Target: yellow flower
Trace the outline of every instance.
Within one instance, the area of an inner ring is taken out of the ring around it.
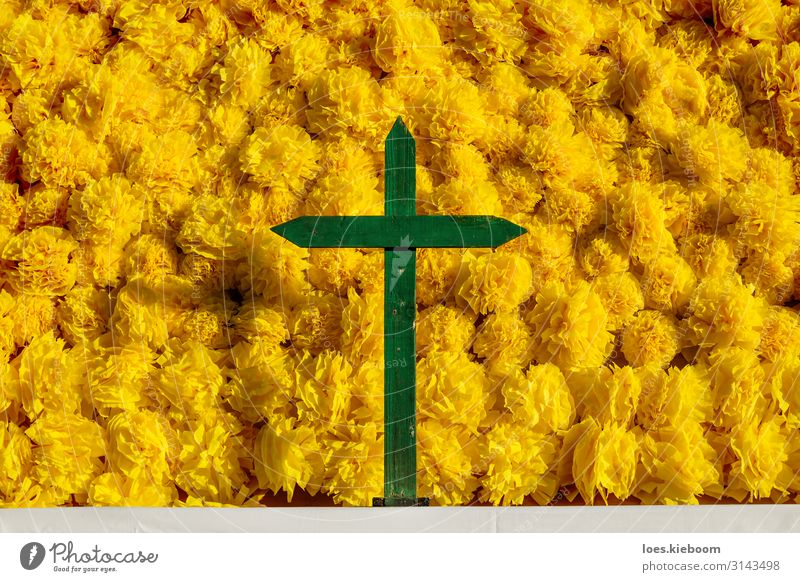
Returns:
[[[639,438],[636,431],[629,431],[616,424],[600,425],[594,418],[590,417],[573,426],[564,436],[564,450],[572,451],[571,460],[569,453],[561,458],[570,469],[570,475],[585,503],[593,506],[598,492],[606,505],[610,496],[623,500],[630,496],[634,491],[637,464],[640,453],[638,447]]]
[[[315,353],[325,350],[338,349],[341,345],[343,329],[342,324],[342,315],[345,304],[343,299],[331,294],[319,293],[309,297],[306,303],[294,307],[288,315],[288,325],[290,338],[295,348],[309,350]]]
[[[675,318],[657,311],[649,310],[643,310],[636,314],[624,329],[622,336],[622,350],[627,361],[633,366],[643,366],[654,365],[662,368],[668,365],[677,353],[680,346],[680,332]]]
[[[271,57],[269,51],[260,46],[254,38],[241,37],[228,43],[228,47],[224,60],[220,65],[218,74],[221,82],[219,90],[221,94],[236,104],[246,107],[252,107],[268,89],[271,83],[270,72]]]
[[[552,433],[569,428],[575,416],[575,407],[572,395],[562,372],[553,364],[532,365],[524,375],[518,370],[504,379],[501,390],[505,407],[510,412],[513,423],[518,426],[525,426],[532,431],[543,434]]]
[[[636,414],[636,423],[648,430],[661,430],[667,428],[679,430],[687,423],[707,423],[713,420],[712,400],[709,373],[702,365],[688,365],[681,368],[672,367],[666,372],[657,367],[649,366],[637,370],[641,377],[642,389]]]
[[[257,339],[251,342],[240,341],[231,350],[232,363],[227,372],[228,382],[223,389],[224,401],[248,423],[255,423],[265,420],[273,423],[291,416],[294,410],[295,384],[294,372],[296,364],[287,351],[276,346],[267,340]]]
[[[517,255],[486,253],[476,257],[468,254],[467,264],[469,272],[457,291],[459,297],[476,313],[486,314],[492,311],[509,311],[517,307],[532,295],[532,274],[531,267],[527,260]]]
[[[612,335],[606,330],[608,315],[599,297],[585,281],[579,281],[571,290],[560,284],[549,285],[536,295],[537,303],[527,317],[527,322],[535,332],[534,351],[536,360],[540,363],[553,362],[563,371],[601,366],[612,349]]]
[[[44,226],[22,232],[11,239],[2,250],[2,258],[14,263],[16,269],[7,275],[11,284],[20,293],[47,295],[65,295],[74,284],[77,276],[77,266],[70,259],[71,253],[77,249],[77,245],[68,231],[53,226]]]
[[[730,447],[735,459],[731,465],[727,481],[727,493],[740,502],[746,498],[755,499],[768,498],[774,491],[784,492],[793,478],[793,471],[785,464],[788,458],[787,451],[788,431],[779,418],[761,422],[757,418],[733,428],[730,438]]]
[[[307,357],[298,362],[295,372],[297,388],[297,408],[299,419],[323,430],[338,434],[347,430],[352,409],[353,367],[340,353],[329,350],[321,352],[317,357]]]
[[[242,257],[246,251],[245,243],[246,235],[243,229],[232,220],[231,201],[211,195],[195,198],[188,217],[183,223],[175,242],[180,249],[186,253],[192,252],[211,259],[232,261]]]
[[[70,352],[66,347],[64,340],[57,337],[50,331],[31,341],[11,363],[18,374],[18,393],[26,415],[32,420],[40,416],[43,412],[56,411],[68,414],[79,412],[82,402],[82,396],[79,386],[80,376],[82,372],[77,361],[69,357]]]
[[[417,364],[417,405],[420,416],[435,419],[445,424],[458,423],[475,432],[486,415],[487,410],[493,403],[489,399],[487,378],[482,366],[469,360],[468,356],[462,352],[436,351],[430,353]]]
[[[776,28],[777,15],[780,11],[781,5],[777,0],[718,0],[713,3],[714,9],[714,20],[718,31],[729,30],[750,39],[758,41],[774,41],[778,40]]]
[[[800,316],[794,311],[784,307],[775,306],[769,308],[769,314],[765,319],[758,348],[758,352],[761,358],[771,362],[775,362],[785,357],[795,357],[800,356]]]
[[[191,495],[209,501],[223,503],[232,502],[236,497],[237,491],[245,485],[246,478],[239,462],[239,456],[245,454],[235,436],[223,426],[218,425],[210,427],[200,425],[195,428],[181,432],[179,438],[181,446],[175,480],[176,485]]]
[[[163,299],[159,297],[154,289],[150,288],[142,278],[133,278],[118,292],[111,318],[113,331],[117,340],[123,343],[139,344],[144,343],[155,349],[163,346],[169,336],[164,314]]]
[[[592,417],[601,424],[614,423],[624,427],[630,427],[636,412],[642,390],[641,380],[634,369],[628,366],[621,368],[613,364],[609,367],[603,367],[596,370],[585,370],[569,375],[568,380],[580,418]]]
[[[478,478],[473,475],[474,470],[472,454],[477,445],[476,437],[461,424],[444,424],[434,419],[426,419],[418,424],[417,441],[418,490],[420,495],[431,498],[434,504],[443,505],[462,505],[470,503],[479,484]]]
[[[459,309],[442,305],[435,305],[420,312],[416,317],[417,354],[424,355],[430,351],[438,350],[459,352],[467,349],[472,341],[475,331],[473,318],[469,314]]]
[[[308,277],[311,283],[318,289],[342,296],[347,295],[349,288],[355,287],[358,273],[364,256],[359,250],[342,248],[311,249]]]
[[[73,193],[69,199],[69,208],[67,219],[70,230],[78,241],[90,240],[95,244],[112,244],[123,247],[140,228],[143,215],[143,206],[142,195],[132,188],[130,182],[119,173],[89,183],[85,189]]]
[[[320,149],[318,143],[312,139],[304,129],[293,125],[284,125],[271,128],[258,128],[246,140],[241,150],[240,159],[243,171],[250,175],[259,184],[265,186],[284,186],[294,191],[302,191],[307,180],[314,177],[319,168]]]
[[[656,257],[661,253],[667,253],[675,250],[675,242],[665,225],[666,215],[663,202],[656,196],[646,191],[643,186],[632,182],[625,185],[611,201],[612,215],[612,220],[621,241],[626,245],[631,256],[642,261]]]
[[[381,21],[376,30],[374,56],[377,63],[384,71],[402,75],[429,72],[436,69],[443,55],[442,43],[436,26],[424,11],[405,10],[393,13]]]
[[[174,486],[159,483],[144,478],[132,479],[120,473],[114,472],[107,472],[96,477],[89,486],[88,495],[88,503],[94,506],[168,507],[177,501],[177,491]]]
[[[80,503],[85,502],[89,487],[94,478],[102,472],[103,464],[100,458],[107,453],[105,432],[99,425],[86,418],[60,410],[42,415],[26,430],[26,435],[38,446],[34,448],[34,465],[32,476],[44,489],[49,490],[58,504],[66,502],[72,495]]]
[[[722,495],[721,478],[722,474],[716,452],[706,439],[701,425],[697,423],[687,423],[678,430],[667,428],[645,434],[642,441],[641,462],[645,472],[640,491],[635,494],[643,503],[684,504],[697,504],[699,495],[711,495],[718,498]]]
[[[645,263],[642,284],[646,306],[652,309],[657,309],[677,313],[682,312],[689,303],[697,284],[697,280],[690,266],[683,258],[676,254],[662,253]]]
[[[717,347],[739,346],[753,350],[759,343],[762,326],[767,313],[766,303],[761,299],[754,297],[752,287],[743,285],[739,278],[734,276],[721,278],[707,278],[700,282],[689,306],[688,328],[692,342],[702,347]]]
[[[59,326],[65,338],[74,345],[84,341],[91,341],[105,333],[110,315],[110,297],[106,291],[100,290],[91,285],[81,286],[75,285],[59,304],[56,311],[56,317]]]
[[[179,346],[180,351],[168,350],[156,360],[160,368],[152,373],[153,382],[157,393],[164,403],[170,407],[168,413],[170,417],[177,419],[213,420],[209,414],[219,408],[218,397],[224,383],[224,378],[221,370],[215,360],[216,354],[198,342],[190,340]],[[176,341],[172,345],[179,345]]]
[[[281,490],[286,491],[288,501],[291,502],[295,488],[298,487],[314,495],[320,490],[324,470],[320,445],[314,430],[309,425],[296,425],[295,419],[287,418],[273,424],[267,424],[261,428],[258,434],[256,445],[255,474],[258,480],[259,487],[269,489],[275,493]]]
[[[503,376],[519,368],[530,359],[531,331],[520,315],[515,312],[500,312],[489,314],[478,329],[471,348],[479,357],[484,359],[484,364],[490,374],[494,376]]]
[[[33,456],[31,442],[25,434],[24,429],[13,423],[1,422],[0,429],[0,502],[7,501],[14,496],[21,486],[24,479],[28,477],[33,466]]]
[[[467,273],[461,259],[463,252],[457,249],[436,249],[422,248],[417,251],[417,301],[423,305],[434,305],[453,296],[456,290],[455,286],[457,278],[462,272]]]
[[[712,394],[717,425],[727,429],[733,429],[743,423],[750,422],[765,412],[765,373],[755,353],[740,347],[731,347],[715,350],[710,354]]]
[[[371,507],[373,498],[381,496],[383,489],[383,437],[378,431],[376,423],[369,423],[364,426],[353,427],[346,433],[334,439],[326,439],[323,451],[323,459],[326,469],[323,490],[332,495],[334,502],[347,506]]]
[[[525,497],[530,496],[540,505],[545,505],[555,496],[558,486],[555,470],[559,442],[555,436],[539,434],[529,426],[509,423],[497,424],[487,435],[481,453],[481,462],[486,468],[485,475],[480,479],[486,499],[495,505],[518,505],[523,503]]]
[[[610,331],[616,331],[628,324],[637,312],[644,307],[644,299],[639,281],[631,272],[619,272],[597,277],[592,284],[592,288],[599,297],[608,314],[608,320],[607,324]]]

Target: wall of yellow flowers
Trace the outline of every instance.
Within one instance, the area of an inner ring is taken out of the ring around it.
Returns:
[[[269,227],[302,214],[382,214],[383,138],[401,114],[418,140],[418,213],[497,214],[525,226],[530,233],[497,251],[423,250],[418,253],[418,491],[436,504],[594,502],[692,503],[716,499],[793,501],[800,490],[800,392],[794,383],[800,372],[800,227],[800,2],[795,0],[164,0],[0,0],[0,507],[72,505],[252,505],[295,494],[327,496],[336,504],[367,505],[382,492],[382,252],[298,249],[272,233]]]

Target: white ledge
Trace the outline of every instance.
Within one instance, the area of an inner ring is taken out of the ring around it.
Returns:
[[[355,508],[91,508],[0,509],[0,533],[62,533],[104,532],[115,533],[158,532],[260,533],[279,532],[472,532],[656,533],[703,532],[800,532],[800,505],[748,505],[569,507],[501,507]]]

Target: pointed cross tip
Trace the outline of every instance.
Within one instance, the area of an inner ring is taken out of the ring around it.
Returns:
[[[391,129],[386,139],[397,139],[407,137],[411,137],[410,131],[408,129],[402,118],[402,116],[398,116]]]

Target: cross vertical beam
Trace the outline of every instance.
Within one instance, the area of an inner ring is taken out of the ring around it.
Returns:
[[[384,495],[383,504],[387,506],[416,505],[416,339],[414,325],[416,310],[416,251],[412,248],[413,242],[409,236],[401,240],[401,246],[385,249],[384,354],[384,417],[385,425],[384,446],[385,456]],[[399,117],[386,139],[385,170],[385,217],[412,216],[416,215],[416,148],[414,139]]]

